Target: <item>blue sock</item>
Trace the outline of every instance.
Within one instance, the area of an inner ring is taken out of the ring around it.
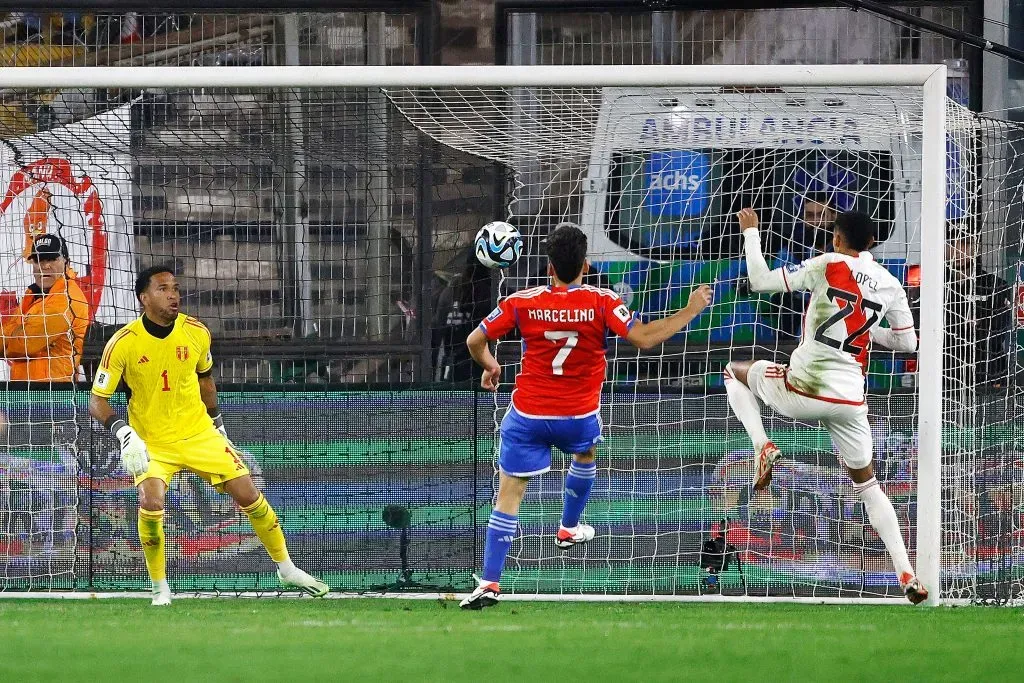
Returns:
[[[596,461],[585,464],[573,460],[565,478],[564,487],[564,503],[561,523],[563,527],[572,528],[578,525],[581,515],[589,497],[596,475]]]
[[[517,517],[494,510],[490,516],[487,528],[482,579],[489,582],[499,582],[505,560],[517,531],[518,525]]]

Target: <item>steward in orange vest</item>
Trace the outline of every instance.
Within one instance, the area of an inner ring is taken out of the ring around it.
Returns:
[[[43,234],[35,238],[27,259],[32,265],[35,283],[30,285],[20,303],[18,310],[5,316],[1,325],[3,354],[11,367],[10,380],[69,382],[74,380],[81,357],[86,332],[90,323],[89,307],[85,296],[75,280],[76,274],[68,265],[67,245],[59,235]]]

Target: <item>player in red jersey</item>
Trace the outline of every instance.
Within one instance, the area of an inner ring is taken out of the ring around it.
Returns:
[[[565,482],[563,512],[555,543],[562,550],[593,539],[594,528],[579,521],[596,476],[595,447],[601,440],[600,395],[607,364],[605,354],[609,330],[643,350],[663,343],[687,326],[712,301],[712,290],[707,284],[692,291],[687,307],[665,318],[642,324],[613,291],[581,284],[588,269],[586,236],[578,227],[566,223],[552,231],[547,241],[549,285],[523,290],[507,297],[470,335],[466,342],[473,359],[483,368],[482,387],[496,392],[502,371],[487,345],[518,327],[523,343],[522,370],[517,377],[511,404],[502,422],[499,459],[500,479],[498,497],[488,523],[483,570],[477,589],[460,604],[465,609],[478,609],[496,604],[500,596],[499,579],[508,552],[518,527],[518,510],[530,478],[549,471],[552,446],[573,457]]]

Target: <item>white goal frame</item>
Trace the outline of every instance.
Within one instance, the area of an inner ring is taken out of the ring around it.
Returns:
[[[938,65],[778,65],[644,66],[355,66],[183,67],[0,67],[0,88],[42,89],[73,88],[144,89],[148,88],[461,87],[732,86],[736,87],[829,86],[916,86],[922,89],[921,220],[921,280],[919,368],[917,558],[918,577],[931,589],[928,605],[941,603],[941,453],[943,309],[946,173],[946,66]],[[853,598],[841,603],[878,602]]]

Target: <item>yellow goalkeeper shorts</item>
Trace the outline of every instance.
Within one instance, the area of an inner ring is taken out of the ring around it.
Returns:
[[[157,478],[162,480],[169,486],[174,475],[183,469],[191,470],[222,493],[224,483],[251,473],[226,438],[212,426],[209,430],[189,438],[168,444],[146,444],[150,460],[147,472],[135,477],[135,486],[148,478]]]

